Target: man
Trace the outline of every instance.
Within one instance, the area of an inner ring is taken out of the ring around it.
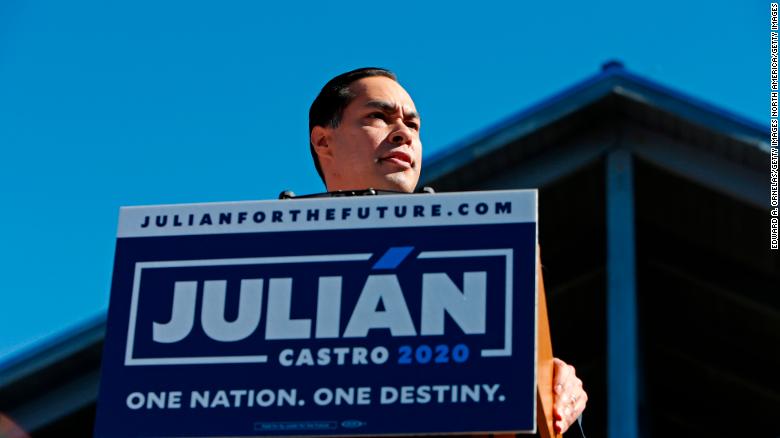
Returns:
[[[420,138],[421,120],[413,101],[392,72],[378,68],[362,68],[339,75],[328,82],[312,104],[309,115],[310,147],[316,168],[328,191],[374,189],[408,192],[413,192],[418,182],[422,163],[422,146]],[[554,359],[554,425],[557,431],[564,432],[575,422],[585,408],[587,396],[573,367],[558,359]]]

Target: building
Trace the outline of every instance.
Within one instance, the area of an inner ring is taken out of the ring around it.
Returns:
[[[678,435],[715,436],[779,435],[780,427],[773,420],[780,402],[780,385],[771,372],[780,368],[780,296],[771,285],[780,283],[780,265],[776,254],[769,251],[768,129],[631,73],[615,62],[606,64],[599,74],[503,121],[427,160],[422,182],[441,191],[540,188],[540,236],[555,354],[576,365],[591,398],[584,421],[588,436],[638,437]],[[7,413],[35,437],[90,435],[93,421],[105,320],[98,319],[0,367],[0,412]]]

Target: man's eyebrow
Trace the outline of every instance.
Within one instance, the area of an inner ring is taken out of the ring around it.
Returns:
[[[395,104],[387,101],[379,100],[372,100],[367,102],[366,102],[365,106],[379,109],[387,113],[394,113],[398,111],[398,106]],[[405,118],[410,119],[420,119],[420,114],[416,111],[409,111],[405,113]]]

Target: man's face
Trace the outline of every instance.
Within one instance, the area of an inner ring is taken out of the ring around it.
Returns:
[[[422,158],[422,147],[420,139],[420,119],[410,96],[398,83],[386,77],[376,76],[361,79],[352,83],[349,88],[357,95],[345,109],[338,127],[316,127],[312,132],[312,141],[319,156],[329,191],[373,188],[378,189],[412,192],[418,183]]]

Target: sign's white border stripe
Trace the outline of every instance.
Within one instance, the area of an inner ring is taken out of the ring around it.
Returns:
[[[202,357],[161,358],[131,359],[133,361],[129,365],[176,365],[199,364],[218,364],[241,363],[266,363],[268,359],[267,355],[259,355],[255,356],[224,356]]]

